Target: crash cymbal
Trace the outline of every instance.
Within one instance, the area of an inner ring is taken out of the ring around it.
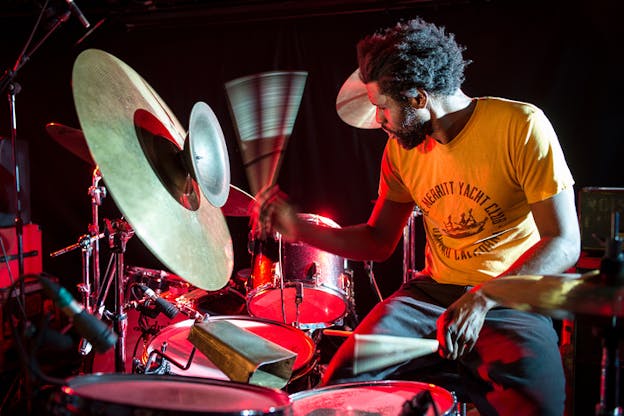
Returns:
[[[202,150],[197,154],[191,149],[204,148],[186,143],[188,151],[184,151],[186,133],[172,112],[146,81],[124,62],[101,50],[91,49],[82,52],[75,61],[72,76],[73,94],[78,117],[90,151],[98,165],[109,190],[118,207],[146,247],[169,269],[196,287],[206,290],[220,289],[229,281],[233,267],[233,251],[231,238],[221,209],[207,199],[196,180],[204,176],[205,172],[193,172],[189,158],[201,157]],[[221,149],[219,134],[196,134],[192,130],[188,136],[214,140],[215,144],[206,148]],[[201,106],[199,124],[214,123],[205,106]],[[212,178],[218,185],[214,189],[226,188],[223,178]],[[216,200],[223,199],[222,192],[216,192]],[[217,176],[230,177],[222,172]]]
[[[336,101],[336,107],[339,117],[346,123],[354,127],[365,129],[375,129],[380,128],[380,124],[376,120],[376,109],[371,103],[368,97],[365,85],[361,80],[359,69],[356,69],[346,80],[339,91]]]
[[[275,184],[287,144],[292,132],[307,78],[307,71],[271,71],[238,78],[227,82],[225,86],[230,110],[236,126],[238,142],[251,191],[255,196],[262,188]]]
[[[254,199],[254,197],[241,189],[233,185],[230,185],[230,190],[228,199],[221,208],[222,211],[225,216],[238,217],[245,217],[250,216],[249,208]]]
[[[608,317],[624,317],[624,286],[618,285],[609,285],[603,282],[602,277],[597,270],[583,274],[539,275],[531,275],[509,276],[484,283],[482,289],[486,295],[506,306],[521,310],[540,312],[559,319],[570,319],[577,315],[590,315]]]
[[[45,127],[48,134],[59,144],[76,156],[94,167],[95,163],[91,155],[84,136],[83,132],[79,129],[66,126],[59,123],[50,122]]]

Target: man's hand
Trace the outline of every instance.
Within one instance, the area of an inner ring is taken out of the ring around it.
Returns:
[[[279,232],[287,241],[293,241],[297,236],[297,222],[298,220],[296,211],[288,201],[287,196],[280,190],[278,186],[272,186],[262,190],[256,196],[251,209],[251,216],[250,221],[253,234],[262,238]]]
[[[498,304],[496,302],[486,297],[482,292],[479,287],[476,287],[462,296],[447,309],[440,317],[437,322],[437,339],[440,345],[439,353],[442,357],[454,360],[459,358],[473,349],[483,325],[487,312]]]

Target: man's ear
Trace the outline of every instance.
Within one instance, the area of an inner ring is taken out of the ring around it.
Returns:
[[[421,109],[425,108],[428,100],[428,94],[422,89],[417,89],[418,95],[409,98],[409,102],[412,107],[416,109]]]

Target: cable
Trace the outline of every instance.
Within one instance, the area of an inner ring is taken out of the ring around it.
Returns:
[[[380,302],[384,300],[377,284],[373,270],[373,262],[371,261],[364,261],[364,267],[367,274],[369,278],[369,280],[378,297]]]

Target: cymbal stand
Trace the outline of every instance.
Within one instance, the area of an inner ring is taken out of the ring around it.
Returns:
[[[106,188],[103,186],[99,186],[99,183],[102,178],[99,168],[96,166],[92,174],[92,184],[89,189],[88,193],[91,198],[92,216],[92,222],[89,226],[89,233],[92,237],[100,235],[99,226],[99,207],[106,196]],[[95,239],[92,246],[93,256],[93,285],[96,291],[94,295],[96,299],[99,292],[100,286],[99,239]]]
[[[620,383],[619,376],[619,344],[620,336],[617,329],[618,320],[616,315],[612,317],[608,326],[603,332],[600,386],[600,400],[596,407],[596,415],[601,416],[619,416],[623,414],[623,409],[620,405],[619,400]],[[624,286],[624,254],[622,250],[622,241],[619,236],[619,213],[613,212],[612,219],[611,239],[607,244],[604,256],[601,261],[600,270],[600,277],[605,285],[614,286]]]
[[[135,234],[130,225],[123,219],[112,221],[105,219],[107,225],[109,245],[113,254],[114,268],[108,277],[110,279],[106,285],[110,285],[112,280],[115,281],[114,304],[115,309],[111,316],[118,337],[115,349],[115,371],[122,373],[126,371],[126,356],[125,345],[127,330],[127,315],[125,311],[126,305],[125,298],[124,275],[124,254],[126,249],[127,241]]]
[[[103,198],[106,196],[106,188],[102,186],[98,186],[99,182],[102,178],[98,167],[96,166],[92,174],[92,184],[89,188],[88,194],[91,198],[92,218],[92,222],[88,227],[90,242],[83,250],[82,262],[83,282],[78,287],[83,296],[83,304],[85,308],[89,313],[93,313],[92,301],[97,302],[98,294],[100,289],[99,238],[100,240],[99,223],[99,207],[102,203]],[[84,356],[88,355],[91,350],[91,345],[84,337],[79,344],[79,353]],[[88,259],[93,259],[93,285],[90,284],[91,280],[89,275],[91,267]],[[91,291],[93,287],[95,291]]]
[[[93,302],[97,305],[97,301],[100,291],[99,240],[106,235],[99,232],[98,206],[102,204],[102,200],[106,195],[106,188],[98,186],[101,176],[98,166],[93,170],[92,181],[92,185],[89,189],[89,195],[91,196],[92,216],[92,223],[88,228],[89,233],[80,237],[77,243],[64,248],[50,254],[51,257],[56,257],[80,247],[82,255],[82,282],[77,286],[82,298],[82,302],[85,309],[88,313],[94,313]],[[83,356],[88,355],[91,350],[91,345],[86,339],[82,338],[79,345],[79,353]],[[91,281],[90,274],[91,266],[90,259],[93,258],[93,285],[91,285]],[[97,314],[97,318],[101,318],[101,314]],[[96,291],[91,291],[93,287]],[[95,309],[96,313],[100,309]]]

